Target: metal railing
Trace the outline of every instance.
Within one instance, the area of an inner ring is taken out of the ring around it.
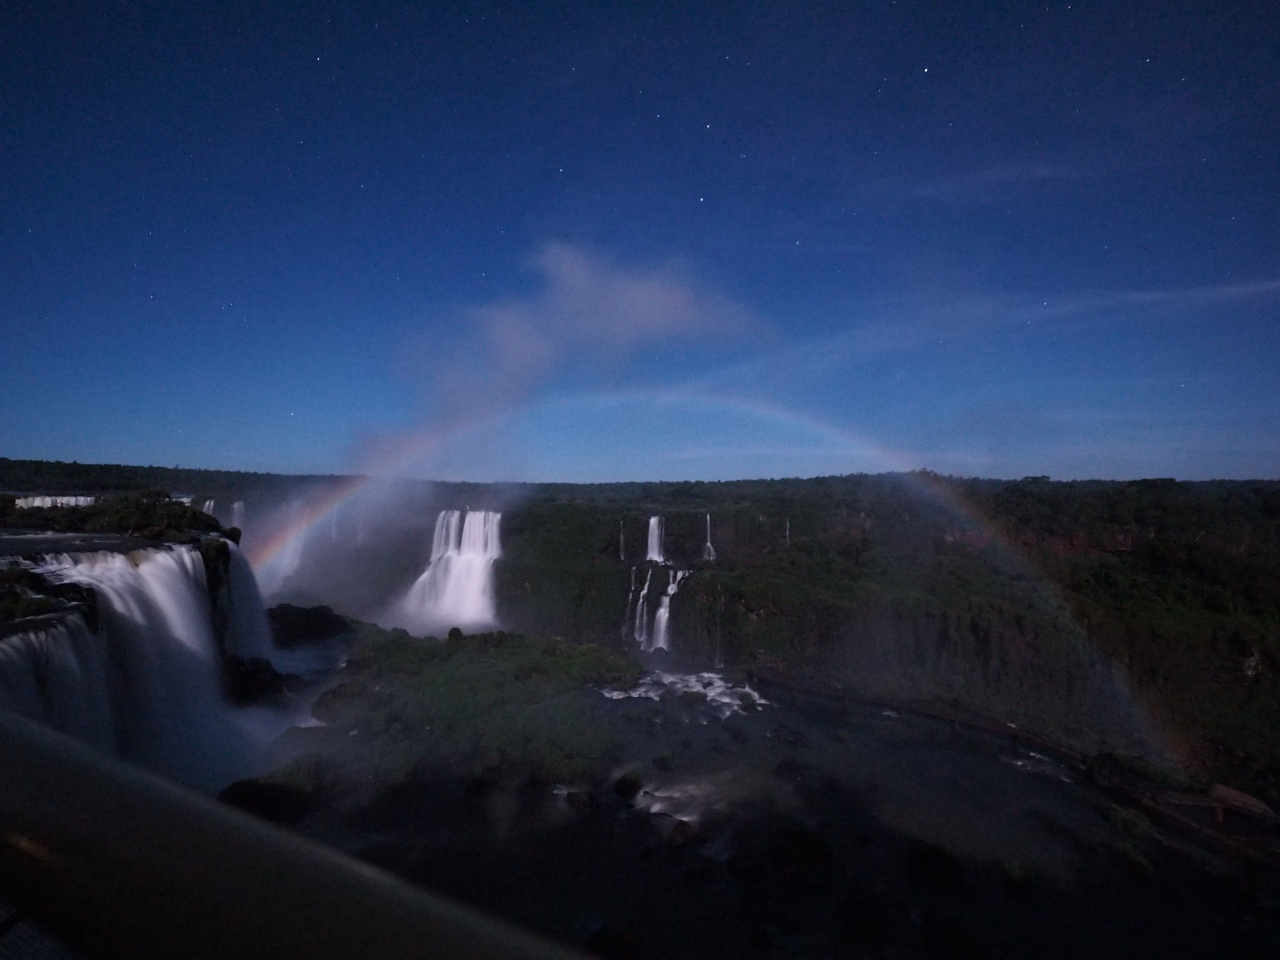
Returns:
[[[90,958],[241,958],[327,960],[418,958],[496,960],[581,960],[581,955],[398,880],[384,872],[196,794],[153,775],[112,760],[71,739],[0,710],[0,895],[70,946]]]

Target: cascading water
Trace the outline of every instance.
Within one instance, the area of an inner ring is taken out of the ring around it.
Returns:
[[[653,562],[660,563],[665,563],[664,550],[664,519],[660,516],[651,516],[649,522],[647,552],[646,560]]]
[[[634,638],[643,650],[647,649],[649,636],[646,603],[647,595],[651,584],[652,568],[649,568],[637,603],[634,630]]]
[[[493,580],[493,564],[501,555],[500,532],[500,512],[470,511],[445,510],[438,515],[434,531],[431,558],[427,568],[387,618],[394,624],[419,633],[456,627],[468,629],[492,626],[496,621]]]
[[[621,633],[623,641],[625,641],[631,614],[631,605],[635,594],[636,584],[636,567],[632,566],[630,572],[630,585],[622,622]]]
[[[0,639],[0,704],[106,751],[201,788],[213,788],[254,772],[263,747],[295,718],[286,709],[233,707],[225,698],[204,560],[197,548],[185,546],[124,553],[102,553],[48,556],[35,570],[52,581],[90,587],[96,598],[97,630],[91,631],[80,613],[45,621],[31,630]],[[225,650],[241,656],[264,656],[273,652],[265,615],[252,573],[242,555],[229,544]]]
[[[706,541],[702,553],[702,559],[706,562],[714,562],[716,559],[716,553],[712,544],[711,537],[711,517],[709,511],[706,515]]]
[[[232,506],[232,525],[243,530],[245,517],[245,505],[243,501],[235,501]]]
[[[670,570],[668,586],[662,598],[658,609],[655,615],[652,641],[649,646],[650,650],[662,649],[669,650],[669,623],[671,598],[677,593],[681,582],[688,576],[689,571],[677,570]]]
[[[210,515],[214,515],[215,501],[214,499],[208,499],[203,506],[203,512]]]

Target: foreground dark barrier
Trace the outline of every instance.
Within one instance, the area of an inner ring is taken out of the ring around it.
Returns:
[[[290,834],[140,770],[110,760],[71,739],[0,710],[0,897],[18,906],[69,945],[94,958],[335,958],[476,958],[480,960],[581,960],[579,955],[399,881],[384,872]]]

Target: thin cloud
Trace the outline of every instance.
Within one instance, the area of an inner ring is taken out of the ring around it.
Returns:
[[[1000,295],[896,304],[879,303],[865,308],[864,318],[841,333],[718,369],[684,389],[712,389],[726,386],[772,384],[778,376],[792,382],[797,375],[809,379],[828,374],[833,369],[908,351],[926,343],[983,335],[994,330],[1025,326],[1029,323],[1041,326],[1123,321],[1223,306],[1234,302],[1280,294],[1280,278],[1242,283],[1163,290],[1092,291],[1066,296],[1017,296]]]
[[[547,243],[528,262],[536,283],[529,293],[462,309],[450,326],[455,333],[448,343],[424,342],[411,361],[404,361],[413,379],[421,382],[430,408],[420,423],[408,431],[364,437],[356,454],[359,462],[384,464],[393,470],[413,453],[480,424],[499,430],[504,416],[555,393],[635,383],[642,357],[703,348],[722,357],[727,346],[769,336],[768,328],[748,310],[707,287],[677,262],[641,266],[618,263],[566,243]]]
[[[868,186],[863,193],[867,200],[883,200],[930,201],[952,203],[987,203],[1007,200],[1011,193],[1048,185],[1066,185],[1081,181],[1098,173],[1060,164],[1019,162],[960,172],[925,180],[911,180],[904,178],[885,179]]]
[[[618,265],[565,243],[548,243],[530,261],[540,281],[538,289],[528,295],[479,306],[462,313],[463,339],[443,362],[431,365],[432,392],[437,414],[456,408],[498,410],[513,407],[558,377],[581,381],[625,374],[627,361],[642,349],[691,345],[759,326],[748,311],[703,286],[676,266],[637,267]]]

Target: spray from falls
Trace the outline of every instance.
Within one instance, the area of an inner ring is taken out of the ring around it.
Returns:
[[[242,530],[244,529],[245,511],[245,505],[243,501],[235,501],[232,506],[232,525]]]
[[[706,541],[702,553],[702,560],[706,562],[714,562],[716,559],[716,553],[711,540],[711,517],[709,511],[706,515]]]
[[[665,563],[664,550],[664,519],[660,516],[653,516],[649,518],[647,552],[646,559],[652,562]]]
[[[500,533],[500,512],[468,511],[446,510],[439,514],[435,526],[430,563],[404,598],[391,612],[388,619],[412,631],[423,632],[457,627],[469,629],[487,627],[496,623],[493,577],[494,562],[501,556]]]
[[[267,596],[279,593],[286,585],[288,580],[297,572],[301,564],[306,536],[293,536],[288,538],[284,548],[259,567],[257,571],[262,593]],[[296,528],[303,509],[303,503],[297,499],[289,502],[284,520],[277,520],[285,528]]]

